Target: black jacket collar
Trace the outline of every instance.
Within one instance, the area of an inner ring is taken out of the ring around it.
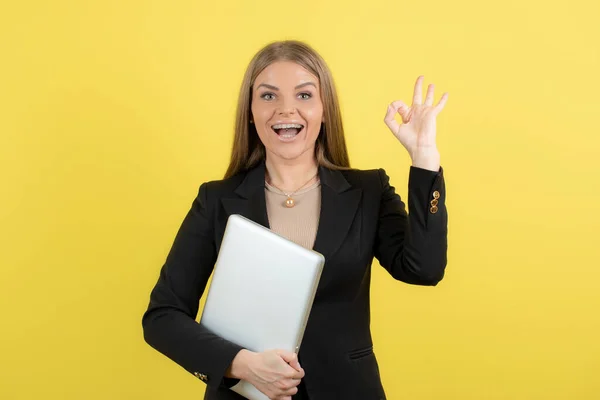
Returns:
[[[359,205],[362,192],[361,188],[353,187],[339,170],[334,170],[319,166],[319,175],[321,182],[321,207],[317,235],[313,249],[327,257],[333,254],[339,247],[347,235]],[[239,198],[223,198],[222,203],[228,214],[240,214],[268,228],[269,224],[266,207],[265,192],[265,174],[266,168],[265,163],[262,162],[255,167],[245,172],[245,176],[234,192]]]
[[[264,189],[266,168],[265,162],[263,161],[256,166],[246,172],[243,180],[240,185],[236,188],[235,193],[244,198],[249,198],[258,190]],[[325,185],[332,189],[335,193],[341,193],[351,188],[350,184],[340,170],[333,170],[319,165],[319,177],[322,185]]]

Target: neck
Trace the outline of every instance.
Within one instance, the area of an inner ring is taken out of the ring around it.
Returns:
[[[301,185],[308,185],[314,182],[318,177],[317,175],[318,167],[316,159],[312,157],[302,160],[286,160],[267,156],[265,164],[267,172],[267,181],[274,186],[284,191],[293,191],[298,190]]]

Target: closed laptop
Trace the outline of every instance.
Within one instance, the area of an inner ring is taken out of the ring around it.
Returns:
[[[324,264],[323,255],[303,247],[240,215],[234,214],[229,217],[216,263],[200,323],[214,333],[251,351],[259,352],[276,349],[298,352]],[[241,381],[231,389],[250,400],[266,400],[269,399],[248,382]]]

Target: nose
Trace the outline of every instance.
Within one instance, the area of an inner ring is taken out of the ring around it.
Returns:
[[[278,114],[283,115],[288,115],[296,113],[296,109],[294,103],[293,105],[293,101],[288,100],[284,100],[278,110]]]

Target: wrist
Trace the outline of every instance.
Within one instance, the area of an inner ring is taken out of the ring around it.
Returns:
[[[226,377],[245,380],[248,375],[249,365],[254,353],[246,349],[242,349],[237,353],[232,362],[228,370],[227,369]]]
[[[437,148],[427,148],[425,149],[417,149],[411,153],[412,166],[415,167],[437,172],[440,168],[440,154]]]

